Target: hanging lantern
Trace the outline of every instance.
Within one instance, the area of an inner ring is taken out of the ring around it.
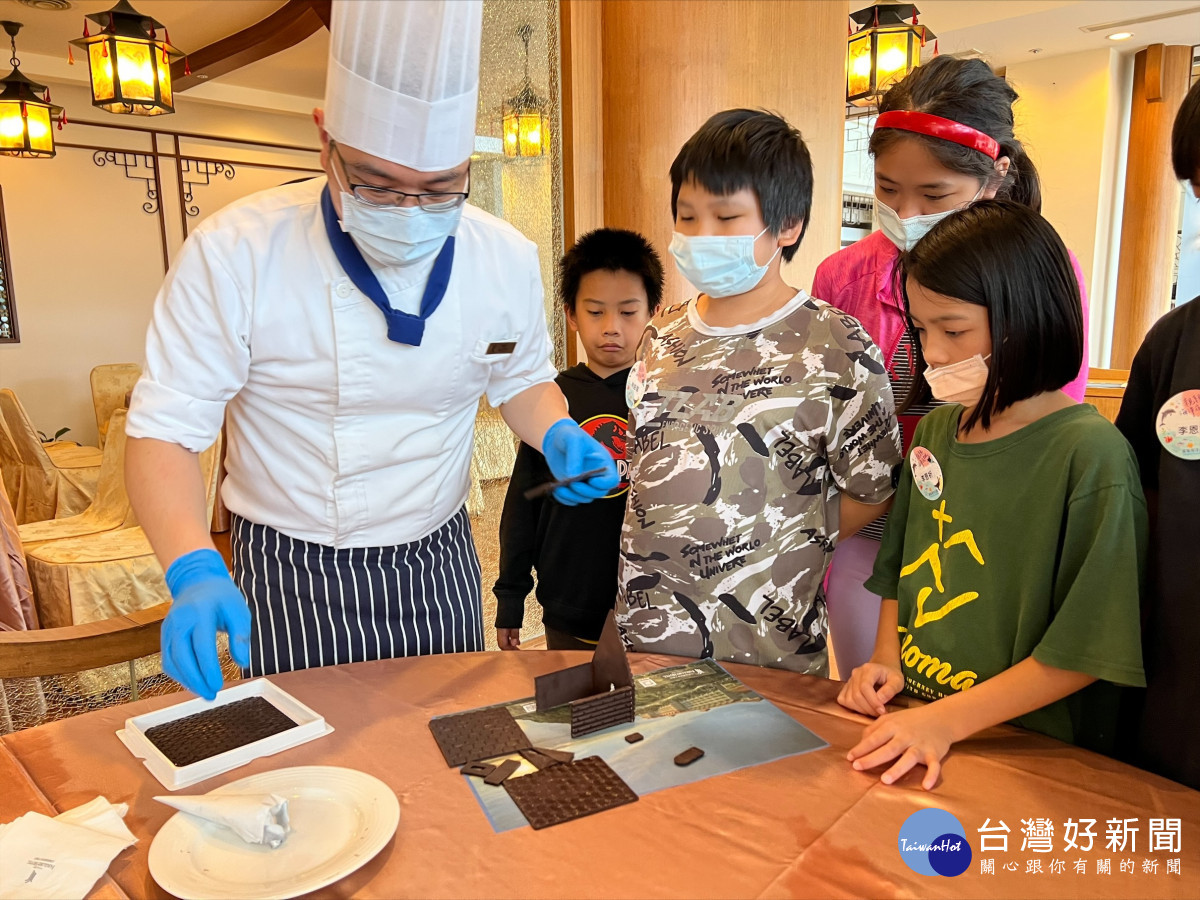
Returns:
[[[15,38],[22,24],[4,20],[0,25],[10,37],[12,49],[12,72],[0,82],[0,155],[31,158],[52,158],[56,152],[53,135],[55,119],[64,123],[63,108],[50,103],[47,86],[31,81],[19,71],[19,61],[16,55]]]
[[[546,114],[547,100],[535,93],[529,75],[529,40],[532,34],[532,27],[526,23],[516,31],[524,43],[525,57],[525,72],[523,84],[518,92],[502,104],[502,122],[504,154],[509,157],[537,157],[547,154],[550,149],[549,119]]]
[[[93,105],[113,113],[151,116],[174,113],[171,80],[171,61],[184,55],[169,44],[165,27],[153,18],[138,13],[127,0],[120,0],[111,10],[86,16],[99,26],[99,32],[90,35],[85,21],[83,37],[69,42],[86,52],[90,71]]]
[[[920,65],[920,52],[925,40],[935,38],[934,33],[916,21],[920,11],[912,4],[881,3],[853,13],[850,17],[857,27],[849,34],[846,63],[846,98],[848,103],[860,107],[872,106],[891,87]]]

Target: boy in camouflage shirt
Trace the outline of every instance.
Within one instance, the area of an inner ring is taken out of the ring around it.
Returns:
[[[671,168],[674,235],[670,250],[682,275],[701,292],[695,299],[662,310],[647,329],[628,383],[630,494],[623,528],[617,618],[628,646],[634,650],[734,661],[827,676],[826,616],[822,584],[836,542],[885,512],[902,454],[893,401],[881,354],[855,319],[785,284],[779,269],[797,251],[810,212],[813,180],[810,155],[798,132],[776,115],[731,109],[713,116],[684,146]]]

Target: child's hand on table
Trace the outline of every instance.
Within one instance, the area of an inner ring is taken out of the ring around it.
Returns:
[[[954,740],[951,724],[935,702],[919,707],[887,713],[866,727],[858,744],[850,750],[847,756],[856,770],[864,771],[897,760],[880,778],[883,783],[892,784],[918,764],[926,766],[927,771],[921,785],[927,792],[935,787],[940,773],[940,765]]]
[[[902,691],[905,682],[904,677],[899,669],[876,662],[869,662],[854,669],[849,680],[843,686],[837,698],[840,704],[854,711],[873,716],[883,716],[886,712],[886,703]]]
[[[496,633],[498,646],[500,650],[520,650],[520,628],[497,628]]]

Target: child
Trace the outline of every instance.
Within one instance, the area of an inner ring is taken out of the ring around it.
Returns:
[[[1200,301],[1197,297],[1164,316],[1151,329],[1134,360],[1116,425],[1134,447],[1151,513],[1151,543],[1144,640],[1147,686],[1138,737],[1136,762],[1195,789],[1200,789],[1200,721],[1195,714],[1200,698],[1193,662],[1200,625],[1200,552],[1200,517],[1200,437],[1200,325]],[[1174,172],[1200,203],[1200,84],[1192,85],[1174,121],[1172,148]]]
[[[553,479],[541,454],[522,443],[507,492],[500,525],[500,573],[493,590],[498,600],[496,627],[500,650],[518,650],[526,598],[533,586],[530,568],[537,569],[537,599],[542,604],[548,649],[588,649],[594,647],[615,597],[618,543],[628,484],[627,478],[606,497],[583,506],[565,506],[548,497],[525,499],[525,491]],[[561,261],[561,296],[568,323],[583,343],[588,362],[562,372],[556,380],[567,399],[571,416],[592,436],[608,448],[624,473],[627,414],[624,389],[640,336],[661,301],[664,273],[657,253],[641,235],[625,230],[599,229],[582,236]]]
[[[1082,691],[1097,680],[1142,686],[1138,598],[1145,546],[1146,511],[1132,454],[1117,430],[1090,405],[1077,404],[1061,390],[1078,372],[1084,339],[1078,290],[1067,249],[1049,224],[1029,207],[1010,200],[983,200],[937,224],[903,262],[905,301],[918,346],[918,361],[934,396],[946,402],[918,424],[868,589],[883,598],[873,659],[855,670],[838,697],[843,706],[877,718],[848,756],[858,770],[894,763],[881,777],[889,784],[919,763],[927,767],[922,787],[932,790],[951,743],[1006,720],[1095,750],[1112,743],[1118,692],[1110,685]],[[933,703],[888,713],[885,703],[901,691]]]
[[[813,181],[811,159],[800,134],[778,115],[738,108],[716,114],[685,144],[671,167],[672,210],[677,228],[670,249],[681,272],[699,292],[695,299],[666,309],[650,328],[629,382],[631,496],[622,533],[622,569],[616,615],[628,645],[637,650],[725,660],[827,675],[826,618],[821,583],[835,544],[882,513],[894,489],[893,472],[900,459],[898,426],[881,356],[857,321],[785,284],[780,266],[797,252],[810,210]]]
[[[914,368],[897,271],[900,255],[936,222],[973,201],[1001,196],[1040,211],[1041,193],[1037,170],[1014,133],[1015,89],[981,60],[941,56],[914,70],[885,94],[869,147],[874,163],[876,217],[881,229],[822,261],[813,279],[813,295],[859,319],[884,356],[897,405],[902,405],[914,382],[920,387],[920,374]],[[831,633],[840,669],[844,674],[870,659],[881,600],[862,587],[872,570],[885,524],[881,518],[836,549],[827,585]],[[1072,263],[1079,286],[1085,324],[1083,362],[1064,392],[1082,402],[1087,380],[1087,304],[1082,271],[1072,255]],[[899,415],[906,449],[919,417],[933,407],[926,402],[909,406]]]

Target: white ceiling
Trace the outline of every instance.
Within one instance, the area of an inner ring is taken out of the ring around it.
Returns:
[[[1200,44],[1200,0],[954,0],[917,0],[921,21],[938,34],[940,53],[980,50],[994,66],[1008,65],[1035,58],[1029,51],[1040,48],[1039,58],[1114,46],[1129,53],[1154,42]],[[322,97],[329,35],[323,28],[305,41],[287,50],[188,92],[196,98],[236,102],[236,92],[254,93],[255,105],[262,105],[271,93],[279,96],[279,108],[304,109]],[[109,9],[115,0],[71,0],[71,8],[63,12],[31,8],[15,0],[0,0],[0,16],[25,23],[17,45],[29,75],[84,81],[87,67],[66,68],[67,41],[81,35],[84,15]],[[137,9],[166,23],[173,43],[185,52],[194,51],[262,19],[280,7],[284,0],[132,0]],[[1189,13],[1120,28],[1135,33],[1132,39],[1118,43],[1106,40],[1106,31],[1086,33],[1080,27],[1180,11]],[[848,0],[847,12],[870,6],[870,0]]]

